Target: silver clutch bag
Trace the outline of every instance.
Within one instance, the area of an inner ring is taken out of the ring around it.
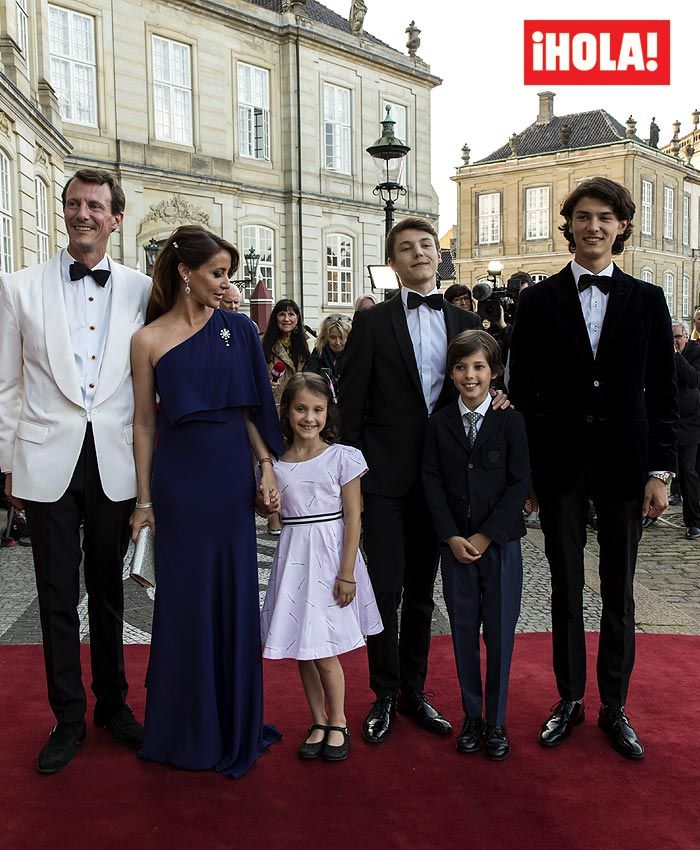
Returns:
[[[130,577],[136,581],[139,585],[146,588],[155,587],[155,559],[154,536],[149,525],[143,525],[138,534],[130,566]]]

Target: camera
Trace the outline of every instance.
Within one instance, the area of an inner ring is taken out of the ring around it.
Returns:
[[[523,282],[524,274],[517,273],[508,279],[505,286],[499,286],[495,278],[493,284],[481,281],[472,288],[473,296],[478,302],[477,311],[482,320],[487,320],[493,325],[499,321],[502,307],[505,322],[511,322],[515,309],[515,305]]]

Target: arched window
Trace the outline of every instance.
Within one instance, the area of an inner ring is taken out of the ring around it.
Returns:
[[[328,305],[352,305],[353,301],[353,241],[351,237],[343,234],[334,233],[326,235],[326,300]]]
[[[669,311],[673,316],[675,308],[675,278],[673,273],[667,270],[663,275],[663,280],[664,292]]]
[[[6,273],[13,271],[13,232],[12,197],[10,159],[0,150],[0,271]]]
[[[644,268],[641,272],[640,277],[641,280],[648,283],[654,283],[654,278],[652,270],[648,268]]]
[[[256,280],[245,284],[245,297],[249,299],[259,280],[263,280],[274,301],[276,300],[275,289],[274,258],[274,231],[270,228],[260,225],[247,225],[242,228],[241,255],[237,278],[242,279],[245,275],[244,255],[252,247],[260,257]]]
[[[48,201],[48,188],[45,182],[40,178],[36,178],[35,183],[36,209],[37,254],[37,259],[40,264],[49,260],[50,253],[50,239],[49,224]]]
[[[542,273],[532,273],[531,276],[533,283],[538,283],[542,281],[548,279],[549,275]]]

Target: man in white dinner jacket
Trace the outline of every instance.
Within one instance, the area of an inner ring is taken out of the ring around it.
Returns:
[[[137,489],[132,448],[133,394],[130,361],[130,338],[144,323],[151,279],[115,262],[105,253],[110,236],[122,223],[125,200],[121,187],[108,172],[87,169],[78,171],[67,183],[61,195],[69,245],[46,263],[0,277],[0,469],[7,473],[6,493],[16,505],[25,507],[30,528],[40,611],[49,701],[57,722],[39,756],[37,767],[40,773],[56,773],[72,759],[85,734],[86,697],[81,675],[78,603],[81,554],[80,529],[83,525],[84,576],[87,593],[95,724],[107,728],[116,742],[135,748],[141,744],[143,730],[126,703],[127,685],[124,669],[122,564],[129,538],[129,519]]]

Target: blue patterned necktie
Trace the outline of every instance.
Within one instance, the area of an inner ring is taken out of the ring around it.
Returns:
[[[468,424],[467,439],[471,449],[474,445],[477,434],[477,430],[476,426],[480,416],[479,412],[471,411],[464,414],[463,418]]]

